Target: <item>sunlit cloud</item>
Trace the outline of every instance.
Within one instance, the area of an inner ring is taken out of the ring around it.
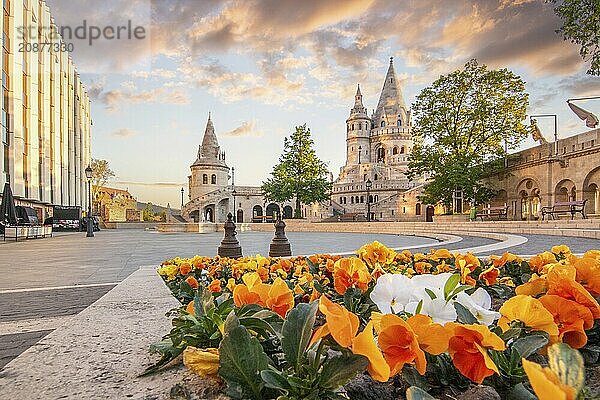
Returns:
[[[112,133],[112,137],[113,136],[120,138],[126,138],[131,137],[137,135],[137,132],[134,130],[127,128],[122,128]]]
[[[228,131],[223,134],[224,136],[239,137],[249,136],[258,137],[262,136],[264,132],[261,132],[256,129],[256,120],[246,121],[239,126],[232,130]]]

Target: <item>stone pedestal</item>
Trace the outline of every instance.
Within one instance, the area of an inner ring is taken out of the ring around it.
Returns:
[[[292,255],[291,250],[291,246],[288,239],[285,235],[285,228],[286,224],[282,219],[278,219],[274,224],[275,228],[275,236],[270,244],[269,257],[288,257]]]
[[[218,249],[218,255],[222,257],[237,258],[242,257],[242,249],[240,244],[236,237],[236,226],[233,220],[233,216],[230,212],[227,217],[227,221],[224,225],[224,229],[225,233],[224,237]]]

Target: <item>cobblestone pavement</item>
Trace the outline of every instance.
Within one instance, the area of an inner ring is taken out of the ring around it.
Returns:
[[[17,242],[0,242],[0,368],[56,327],[62,317],[77,314],[100,297],[142,265],[157,265],[166,259],[178,256],[189,257],[197,254],[215,255],[223,233],[205,234],[182,233],[178,234],[163,234],[152,231],[128,230],[106,231],[97,232],[95,238],[86,238],[84,233],[61,233],[52,238]],[[288,232],[294,254],[329,253],[346,253],[354,251],[364,244],[376,240],[394,248],[401,248],[424,245],[411,251],[426,252],[433,248],[442,247],[455,250],[493,244],[499,241],[473,236],[462,236],[462,241],[443,245],[433,238],[384,234],[329,233],[308,233]],[[526,243],[506,249],[517,254],[532,254],[549,249],[554,244],[566,244],[578,253],[593,248],[600,249],[600,240],[537,235],[524,235],[530,240]],[[269,232],[242,232],[237,235],[245,254],[266,254],[273,234]],[[22,328],[30,321],[34,321],[33,328]],[[491,253],[501,254],[503,250]],[[84,288],[78,285],[91,285]]]

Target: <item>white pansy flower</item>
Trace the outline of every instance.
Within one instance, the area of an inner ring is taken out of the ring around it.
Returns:
[[[482,288],[478,288],[473,294],[469,295],[464,292],[460,292],[456,297],[456,301],[469,310],[479,323],[487,326],[492,324],[496,319],[500,318],[500,313],[490,310],[491,306],[491,298],[488,292]]]
[[[380,311],[385,314],[402,312],[409,301],[414,290],[411,279],[401,274],[384,274],[378,278],[376,285],[370,295],[371,300],[374,302]]]

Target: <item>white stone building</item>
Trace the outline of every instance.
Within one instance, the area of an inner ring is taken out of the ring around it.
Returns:
[[[341,169],[338,179],[334,182],[332,199],[337,210],[344,214],[367,215],[367,203],[370,198],[371,219],[403,219],[398,213],[415,216],[421,214],[420,206],[411,203],[410,209],[396,203],[403,202],[402,195],[418,186],[419,182],[411,182],[406,175],[408,168],[409,156],[413,146],[413,138],[411,132],[411,113],[404,100],[394,69],[392,57],[388,69],[376,109],[369,117],[363,103],[359,85],[355,96],[354,105],[346,122],[346,163]],[[371,182],[371,189],[367,195],[367,181]]]

